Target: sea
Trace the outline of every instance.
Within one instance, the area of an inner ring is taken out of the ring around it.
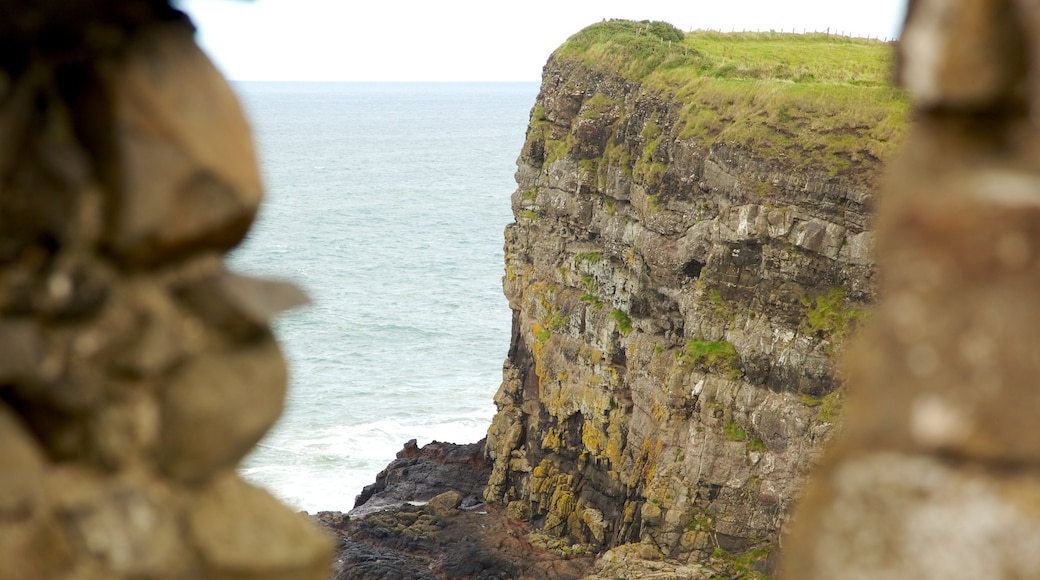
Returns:
[[[510,193],[538,83],[278,83],[238,82],[233,85],[251,122],[266,189],[266,199],[246,240],[228,256],[232,269],[243,273],[291,280],[304,289],[313,303],[280,316],[272,323],[289,365],[290,382],[284,415],[239,467],[244,479],[267,489],[296,510],[349,511],[357,494],[393,459],[407,440],[471,443],[484,437],[495,410],[493,400],[509,345],[510,312],[502,292],[504,226],[511,222]]]

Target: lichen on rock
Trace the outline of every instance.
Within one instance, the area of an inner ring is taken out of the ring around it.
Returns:
[[[817,35],[686,33],[662,24],[612,21],[594,25],[575,35],[550,57],[518,164],[517,187],[512,199],[516,222],[506,227],[504,290],[513,311],[512,340],[485,452],[493,470],[484,496],[490,501],[529,506],[533,525],[562,546],[588,546],[614,555],[604,572],[641,551],[683,562],[769,569],[766,559],[793,501],[837,423],[835,413],[821,414],[819,401],[841,398],[835,348],[854,330],[860,312],[877,298],[870,213],[883,159],[903,137],[906,97],[886,83],[890,50],[882,43]],[[833,51],[864,65],[858,79],[829,63]],[[863,112],[840,112],[833,101],[864,103]],[[795,49],[807,60],[801,73],[786,54]]]

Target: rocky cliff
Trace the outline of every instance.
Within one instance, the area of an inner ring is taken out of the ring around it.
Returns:
[[[630,553],[648,559],[663,557],[754,574],[769,572],[772,550],[805,477],[838,424],[843,390],[834,364],[844,339],[877,296],[870,216],[882,162],[904,134],[907,103],[903,95],[888,85],[889,47],[877,42],[811,35],[683,33],[665,24],[612,21],[597,24],[575,35],[549,59],[518,165],[513,222],[506,229],[504,290],[513,311],[512,340],[485,453],[493,468],[484,498],[507,505],[509,515],[532,521],[534,545],[568,555],[616,549],[601,561],[601,572]]]

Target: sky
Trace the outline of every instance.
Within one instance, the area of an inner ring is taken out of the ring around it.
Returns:
[[[231,80],[302,81],[365,81],[442,82],[539,81],[542,67],[551,52],[571,35],[589,24],[612,18],[667,21],[681,29],[819,31],[885,39],[897,37],[905,9],[903,0],[449,0],[180,0],[175,3],[195,20],[198,41],[218,66]]]

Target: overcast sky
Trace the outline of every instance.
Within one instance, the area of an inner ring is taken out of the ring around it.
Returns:
[[[196,24],[200,43],[222,70],[233,80],[338,81],[537,81],[548,55],[573,33],[594,22],[611,18],[665,20],[686,31],[695,29],[738,30],[829,30],[857,36],[892,38],[898,35],[906,0],[576,0],[366,0],[181,0],[177,4],[191,15]]]

